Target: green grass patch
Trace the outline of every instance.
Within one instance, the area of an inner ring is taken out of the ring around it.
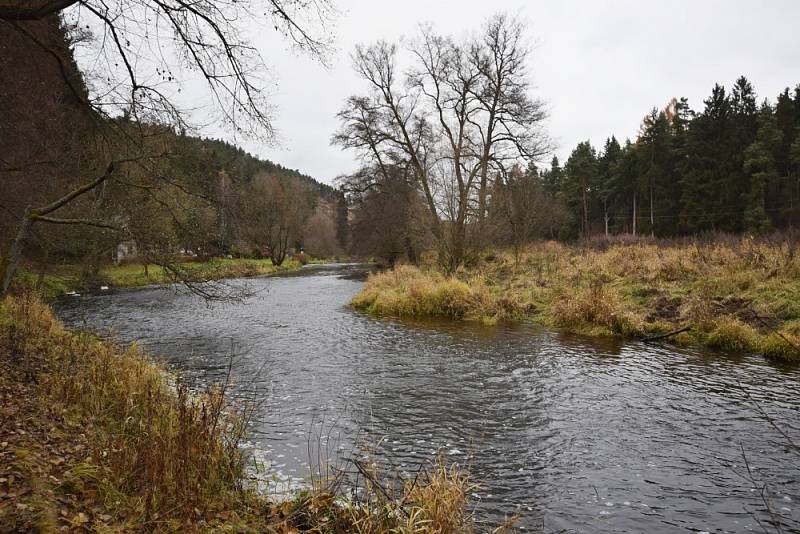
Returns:
[[[149,264],[146,269],[143,264],[131,263],[106,266],[100,269],[98,275],[90,281],[85,280],[78,265],[64,265],[50,266],[41,272],[29,269],[18,269],[13,285],[19,290],[33,290],[46,299],[52,299],[72,291],[85,291],[88,286],[96,288],[102,285],[119,288],[126,288],[175,283],[183,276],[195,281],[266,276],[299,270],[305,264],[293,259],[288,259],[280,266],[274,266],[269,259],[215,258],[210,260],[176,263],[179,274],[165,269],[159,265]],[[326,259],[316,259],[305,262],[317,264],[327,263]]]

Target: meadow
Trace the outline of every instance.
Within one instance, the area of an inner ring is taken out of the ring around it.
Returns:
[[[621,239],[602,240],[576,245],[548,242],[535,243],[516,251],[503,250],[487,253],[449,277],[441,273],[430,258],[419,267],[404,265],[371,276],[351,304],[355,309],[379,316],[441,316],[461,320],[473,320],[491,324],[501,321],[526,321],[582,334],[607,336],[611,335],[644,339],[664,335],[664,340],[683,345],[698,344],[725,350],[761,353],[768,357],[787,360],[800,360],[800,259],[796,242],[788,239],[757,239],[719,236],[709,240],[676,240],[668,241]]]

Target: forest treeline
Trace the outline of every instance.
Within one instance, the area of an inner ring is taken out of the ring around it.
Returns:
[[[341,228],[343,197],[337,190],[304,174],[255,157],[230,143],[188,135],[186,131],[143,114],[135,117],[128,113],[103,117],[86,104],[88,86],[73,57],[73,50],[83,37],[79,28],[69,26],[62,17],[53,16],[16,26],[0,25],[0,104],[2,108],[0,124],[0,224],[2,271],[6,273],[11,262],[46,264],[70,263],[83,265],[84,276],[91,278],[102,264],[110,262],[120,243],[141,262],[168,263],[180,252],[203,257],[227,255],[270,258],[280,265],[290,251],[303,249],[318,257],[342,254],[345,235]],[[21,234],[24,239],[15,259],[14,244]]]
[[[644,119],[637,137],[622,144],[612,135],[600,150],[587,141],[577,145],[564,165],[554,158],[549,169],[540,172],[532,165],[526,173],[541,183],[544,190],[566,206],[570,214],[569,234],[627,233],[663,236],[690,235],[708,231],[759,234],[772,230],[796,227],[800,224],[800,84],[792,92],[788,87],[773,101],[759,100],[753,85],[744,77],[739,77],[729,92],[723,85],[715,85],[701,112],[692,110],[685,98],[673,99],[664,110],[653,109]]]
[[[402,44],[381,41],[357,47],[352,57],[356,73],[367,89],[345,100],[332,142],[358,155],[359,170],[338,180],[336,189],[300,173],[252,156],[228,143],[191,136],[167,106],[132,97],[120,113],[102,113],[89,99],[88,82],[75,63],[72,51],[88,38],[83,30],[58,15],[4,27],[0,33],[0,100],[4,117],[0,124],[0,234],[3,238],[1,273],[9,274],[8,265],[25,259],[43,264],[80,263],[90,278],[123,242],[145,263],[169,263],[176,253],[268,257],[279,265],[292,250],[304,250],[316,256],[351,255],[381,257],[391,264],[403,257],[416,264],[423,252],[434,251],[442,269],[452,272],[494,246],[520,247],[534,240],[625,234],[672,236],[709,232],[762,233],[800,225],[800,87],[783,91],[774,101],[762,100],[746,77],[736,80],[730,91],[717,84],[699,112],[691,109],[686,98],[674,99],[663,109],[651,109],[634,139],[621,142],[612,135],[601,148],[580,142],[564,163],[553,157],[548,168],[542,165],[555,148],[545,132],[546,106],[533,92],[527,67],[530,55],[523,23],[501,13],[487,20],[478,31],[464,38],[441,35],[428,26]]]
[[[525,46],[524,27],[513,18],[499,14],[486,22],[477,35],[464,40],[438,34],[426,27],[403,47],[382,41],[358,48],[353,56],[355,72],[365,81],[366,93],[349,97],[339,115],[341,125],[332,142],[356,153],[362,164],[358,171],[338,180],[350,203],[353,251],[385,257],[390,264],[403,257],[417,264],[421,250],[436,250],[440,267],[451,273],[493,246],[519,247],[536,239],[561,239],[622,234],[668,237],[720,232],[761,234],[800,225],[800,87],[783,91],[774,101],[762,100],[746,77],[737,78],[730,91],[717,84],[699,112],[691,109],[686,98],[675,98],[662,109],[654,108],[644,118],[637,136],[621,143],[614,135],[599,149],[587,141],[578,143],[565,163],[553,156],[548,169],[540,164],[554,147],[542,129],[546,108],[532,93],[525,62],[532,52]]]

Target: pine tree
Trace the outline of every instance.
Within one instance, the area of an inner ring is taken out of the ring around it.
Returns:
[[[604,225],[604,233],[608,236],[614,205],[614,201],[617,197],[616,182],[614,178],[622,151],[621,147],[615,137],[613,136],[606,141],[603,152],[598,161],[597,169],[598,183],[598,195],[602,204]]]
[[[735,230],[737,216],[726,203],[725,190],[731,170],[731,149],[732,113],[731,102],[723,87],[716,84],[710,97],[704,101],[705,109],[692,121],[687,141],[686,171],[682,183],[680,226],[682,232],[694,233],[706,230]]]
[[[559,192],[562,186],[563,176],[563,172],[558,159],[555,155],[551,162],[551,167],[549,171],[542,173],[542,181],[548,193],[555,195]]]
[[[647,223],[650,233],[668,234],[673,232],[673,225],[668,217],[678,209],[676,204],[678,185],[676,178],[675,165],[672,149],[671,128],[669,116],[674,113],[665,111],[659,112],[654,108],[643,122],[639,138],[636,144],[645,185],[648,207]]]
[[[800,125],[795,131],[795,139],[791,146],[790,151],[789,197],[788,216],[788,226],[792,227],[800,224]]]
[[[777,168],[775,155],[779,152],[783,141],[783,135],[778,126],[776,118],[771,107],[765,102],[758,115],[758,128],[755,141],[746,149],[744,156],[744,169],[749,174],[750,180],[749,192],[746,197],[746,207],[744,213],[744,220],[746,231],[758,234],[769,231],[772,227],[765,205],[767,183],[777,178]]]
[[[758,127],[758,118],[759,112],[756,100],[756,95],[752,84],[742,75],[735,83],[732,90],[731,105],[732,110],[730,143],[727,156],[728,170],[727,184],[723,191],[724,197],[722,205],[727,217],[732,220],[731,224],[725,229],[731,231],[740,231],[745,224],[741,216],[746,208],[745,202],[750,186],[750,176],[744,171],[744,154],[746,150],[755,140]]]
[[[783,135],[783,140],[781,144],[781,149],[778,154],[776,163],[779,174],[783,176],[788,175],[789,171],[790,161],[789,157],[790,148],[794,140],[795,130],[800,124],[796,122],[796,103],[790,95],[788,87],[778,96],[775,108],[775,113],[776,125]]]
[[[670,117],[671,148],[672,178],[673,185],[670,200],[670,209],[667,219],[670,225],[672,234],[680,234],[679,217],[682,207],[682,190],[687,170],[687,166],[689,130],[695,114],[691,109],[686,98],[682,97],[673,101]]]
[[[579,144],[571,154],[564,168],[563,191],[566,196],[566,202],[579,216],[579,230],[581,235],[586,236],[590,234],[590,217],[594,201],[594,193],[593,186],[597,184],[597,159],[596,152],[588,140]]]
[[[624,230],[635,235],[638,233],[638,219],[640,215],[639,204],[639,187],[640,165],[638,155],[632,142],[628,139],[625,144],[613,175],[615,191],[619,197],[617,218],[621,219]]]

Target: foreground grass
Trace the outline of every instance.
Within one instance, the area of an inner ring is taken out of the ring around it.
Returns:
[[[726,350],[758,352],[779,359],[800,361],[800,258],[791,243],[758,242],[745,238],[706,243],[617,243],[581,247],[549,242],[529,246],[517,259],[507,251],[488,255],[471,267],[447,278],[430,265],[419,268],[404,266],[372,276],[351,303],[355,309],[382,316],[442,316],[492,323],[503,320],[525,320],[582,334],[648,337],[688,327],[687,331],[669,338],[680,344],[701,344]]]
[[[342,479],[323,483],[287,502],[273,503],[249,488],[239,443],[246,426],[246,413],[229,404],[220,388],[210,388],[204,395],[191,394],[134,346],[124,350],[88,335],[66,331],[47,306],[29,296],[6,298],[0,305],[0,530],[15,532],[59,530],[113,532],[189,531],[363,533],[400,532],[441,533],[472,532],[465,510],[466,497],[472,486],[459,470],[440,466],[413,483],[401,482],[392,498],[376,474],[371,476],[359,502],[342,497]]]

